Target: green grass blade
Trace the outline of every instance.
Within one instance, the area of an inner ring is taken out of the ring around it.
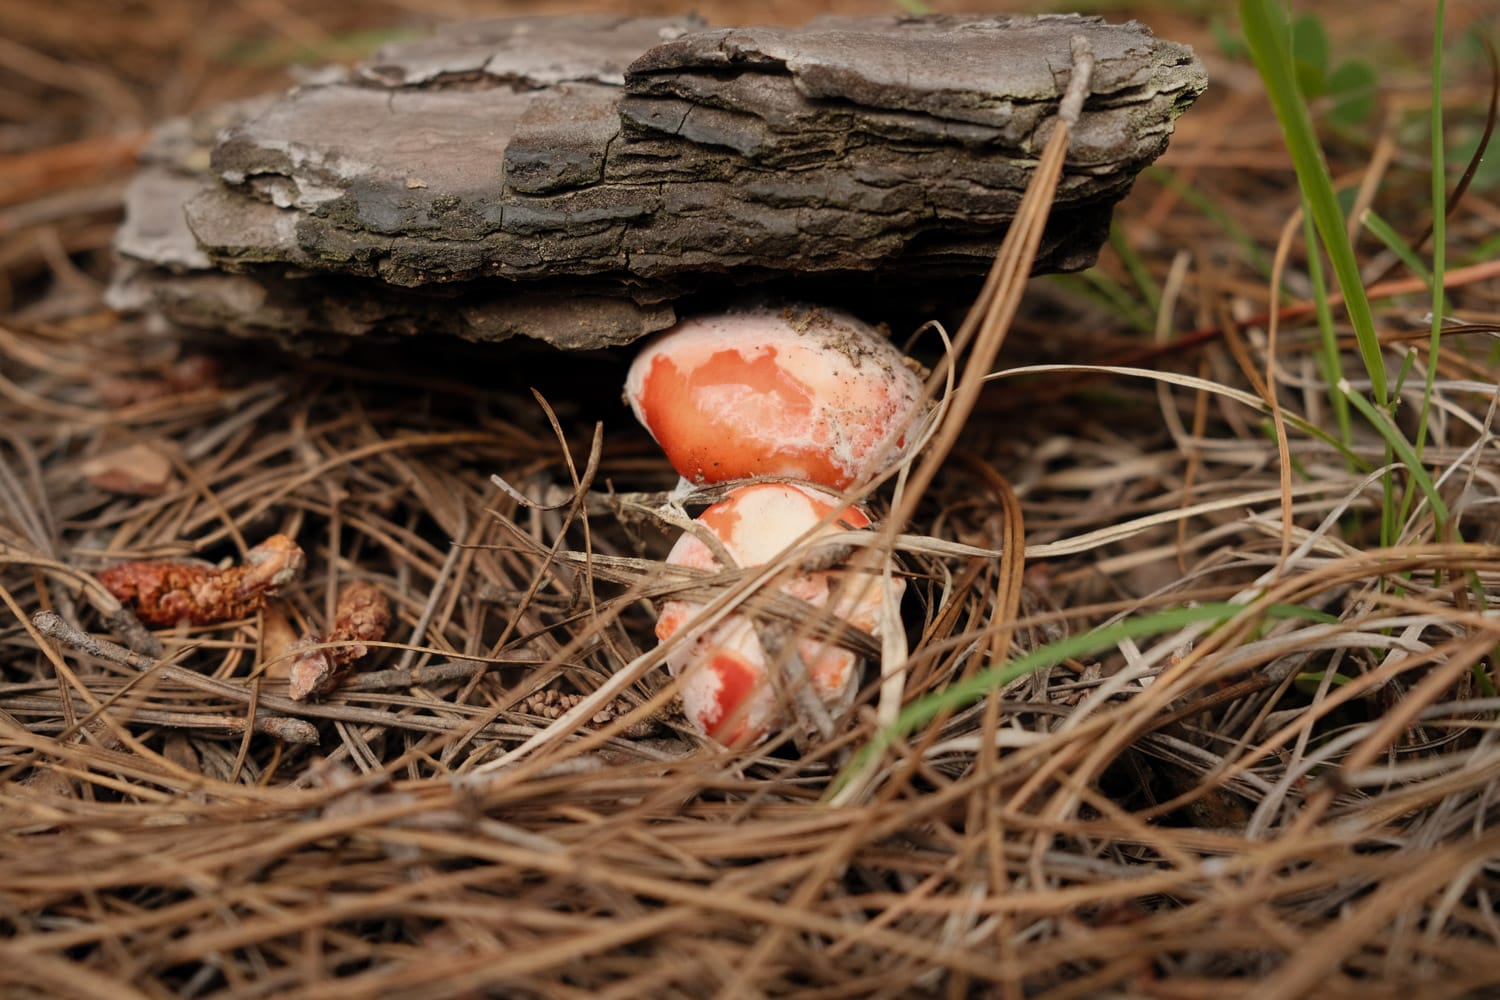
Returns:
[[[1349,404],[1345,396],[1334,388],[1343,375],[1341,354],[1320,253],[1317,252],[1315,232],[1304,198],[1304,239],[1308,248],[1308,275],[1312,290],[1314,309],[1320,337],[1320,349],[1314,356],[1328,390],[1331,408],[1334,413],[1345,456],[1352,454],[1353,438]]]
[[[1129,291],[1101,270],[1096,267],[1074,274],[1049,275],[1046,280],[1070,293],[1097,303],[1139,331],[1150,335],[1154,330],[1155,324],[1154,318]]]
[[[1446,227],[1447,199],[1443,112],[1442,103],[1445,1],[1438,0],[1435,19],[1430,109],[1431,159],[1432,264],[1430,282],[1432,292],[1430,344],[1422,407],[1417,427],[1415,450],[1419,458],[1424,450],[1445,312],[1444,282],[1446,263]]]
[[[1414,482],[1426,497],[1433,512],[1437,535],[1441,537],[1445,534],[1449,513],[1434,484],[1412,446],[1384,410],[1375,407],[1359,393],[1354,392],[1346,380],[1339,383],[1340,390],[1382,436],[1390,449],[1405,465]],[[1386,540],[1388,544],[1394,542],[1393,538]]]
[[[1373,210],[1368,210],[1361,220],[1364,227],[1374,235],[1414,274],[1418,276],[1431,288],[1433,276],[1427,264],[1394,228]]]
[[[1384,361],[1355,254],[1348,238],[1344,217],[1305,102],[1299,90],[1289,45],[1284,10],[1276,0],[1241,0],[1239,7],[1242,26],[1255,63],[1280,125],[1310,212],[1345,299],[1345,307],[1358,342],[1360,354],[1372,384],[1375,401],[1383,411],[1389,403]]]
[[[888,749],[894,742],[945,712],[959,710],[1021,677],[1071,658],[1092,655],[1115,647],[1127,640],[1171,631],[1199,623],[1220,624],[1247,610],[1248,605],[1232,603],[1211,603],[1193,607],[1179,608],[1114,623],[1077,636],[1071,636],[1038,648],[1004,664],[983,670],[966,680],[956,682],[907,706],[891,725],[877,732],[869,743],[850,762],[830,788],[829,797],[835,796],[852,775],[863,773],[872,758]],[[1274,605],[1259,610],[1277,617],[1313,617],[1322,613],[1291,606]]]
[[[1419,461],[1424,453],[1435,383],[1442,328],[1447,305],[1443,284],[1446,264],[1446,227],[1447,197],[1442,97],[1443,44],[1445,12],[1445,0],[1440,0],[1437,5],[1432,63],[1432,89],[1429,117],[1431,140],[1431,213],[1432,270],[1423,274],[1432,294],[1429,352],[1413,451]],[[1401,517],[1403,522],[1409,513],[1412,497],[1409,493],[1402,504]],[[1440,538],[1444,527],[1439,522],[1438,529]]]
[[[1113,225],[1110,231],[1109,242],[1144,298],[1153,317],[1159,312],[1161,303],[1161,289],[1151,273],[1145,261],[1130,243],[1119,225]]]
[[[1460,255],[1460,262],[1466,265],[1471,265],[1489,261],[1500,255],[1500,233],[1484,240]]]

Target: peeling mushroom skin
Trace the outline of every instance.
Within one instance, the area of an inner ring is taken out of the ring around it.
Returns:
[[[840,490],[865,482],[881,471],[903,446],[921,402],[922,384],[887,338],[852,316],[828,309],[753,310],[692,318],[657,336],[634,360],[626,384],[627,400],[683,478],[700,484],[764,476],[801,478]]]
[[[732,614],[714,626],[692,634],[666,657],[670,671],[683,678],[681,689],[684,711],[691,724],[722,744],[744,746],[761,741],[780,726],[783,696],[773,674],[776,662],[763,645],[755,623],[742,614]],[[821,535],[870,526],[869,516],[832,495],[801,485],[771,482],[740,487],[702,513],[696,521],[740,567],[750,567],[771,561],[829,514],[839,510],[837,520],[823,527]],[[840,568],[809,571],[791,568],[779,576],[773,585],[815,607],[824,608],[856,628],[878,635],[883,590],[880,578]],[[816,637],[798,639],[795,652],[817,697],[836,715],[849,707],[859,687],[859,657],[834,642]],[[678,539],[667,563],[715,572],[724,569],[708,544],[690,532]],[[664,643],[690,624],[704,605],[691,601],[664,601],[655,632]],[[892,580],[898,600],[905,581]]]

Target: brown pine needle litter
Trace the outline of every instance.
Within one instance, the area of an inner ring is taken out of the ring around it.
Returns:
[[[402,9],[358,4],[307,16],[278,5],[227,5],[209,16],[178,0],[116,14],[66,1],[0,14],[0,187],[0,604],[0,995],[22,997],[1110,997],[1484,996],[1500,992],[1500,618],[1500,475],[1496,463],[1497,190],[1481,171],[1448,222],[1448,297],[1457,323],[1434,357],[1425,342],[1425,289],[1371,237],[1358,242],[1390,368],[1411,364],[1395,419],[1410,440],[1427,412],[1425,465],[1450,513],[1448,534],[1374,431],[1357,421],[1346,446],[1331,410],[1291,170],[1257,81],[1184,13],[1133,12],[1202,54],[1215,85],[1123,207],[1093,285],[1159,304],[1154,343],[1075,280],[1025,279],[1068,139],[1062,124],[969,320],[916,338],[938,404],[925,448],[869,494],[884,529],[838,537],[868,571],[903,574],[908,591],[881,643],[860,632],[838,638],[873,664],[851,717],[799,721],[761,747],[726,752],[685,726],[652,632],[656,605],[671,595],[754,614],[791,634],[838,634],[806,605],[754,585],[776,567],[686,578],[660,564],[680,525],[665,501],[675,476],[617,399],[629,352],[569,360],[522,346],[358,345],[342,358],[303,358],[221,338],[165,337],[98,305],[126,151],[160,113],[280,85],[248,52],[328,48]],[[1428,178],[1409,128],[1425,70],[1417,56],[1381,78],[1385,115],[1329,144],[1334,176],[1415,239]],[[148,630],[131,617],[141,593],[106,587],[118,564],[152,565],[152,579],[243,581],[258,545],[295,539],[306,566],[272,590]],[[1482,127],[1488,71],[1456,58],[1447,113],[1455,147]],[[1325,24],[1332,39],[1386,37],[1423,51],[1403,5],[1391,1]],[[978,699],[931,699],[1019,664]],[[1382,505],[1404,512],[1392,544],[1381,545]],[[764,16],[797,23],[813,11],[777,3]],[[1338,325],[1351,382],[1362,377],[1348,331]],[[317,680],[291,696],[298,662]],[[829,557],[806,547],[781,563]],[[1273,253],[1282,294],[1267,291]]]

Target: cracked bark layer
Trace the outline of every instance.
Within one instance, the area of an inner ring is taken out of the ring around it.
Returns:
[[[707,28],[693,18],[529,18],[448,26],[431,38],[391,46],[347,73],[331,73],[275,99],[219,112],[231,122],[208,144],[186,124],[164,131],[130,194],[115,295],[120,305],[156,308],[178,321],[284,335],[445,332],[480,340],[527,334],[568,348],[623,343],[673,322],[673,301],[695,291],[796,281],[798,289],[863,281],[882,290],[984,272],[1012,217],[1067,83],[1072,36],[1086,36],[1097,57],[1095,74],[1036,269],[1044,272],[1090,265],[1107,231],[1110,211],[1140,170],[1164,150],[1174,121],[1206,85],[1202,68],[1187,47],[1155,39],[1144,27],[1076,16],[944,17],[823,18],[801,28]]]

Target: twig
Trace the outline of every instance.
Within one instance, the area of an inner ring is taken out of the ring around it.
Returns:
[[[41,634],[64,643],[88,655],[147,673],[155,672],[172,680],[247,702],[250,695],[228,684],[211,679],[184,669],[161,663],[119,645],[74,628],[53,611],[42,611],[32,615],[32,624]],[[254,729],[300,744],[314,744],[319,741],[315,727],[302,720],[258,713],[252,725]],[[235,731],[243,731],[244,720],[226,720],[223,725],[236,727]]]
[[[471,662],[446,661],[412,669],[396,668],[360,674],[351,677],[339,686],[341,691],[376,691],[402,689],[471,678],[498,667],[509,666],[516,661],[497,663],[487,661]]]
[[[32,624],[40,632],[92,656],[146,673],[151,672],[176,682],[248,705],[254,700],[259,708],[292,717],[321,718],[446,735],[452,734],[457,726],[474,726],[476,709],[463,706],[445,705],[447,711],[460,710],[464,717],[451,721],[413,717],[337,703],[299,702],[286,697],[262,693],[257,698],[245,687],[199,674],[137,654],[119,645],[74,629],[52,611],[42,611],[33,615]],[[506,739],[524,739],[539,735],[534,727],[510,725],[487,721],[473,730],[473,734]]]
[[[245,719],[237,716],[164,711],[151,709],[136,708],[131,710],[130,720],[144,725],[197,730],[216,730],[231,735],[244,733]],[[314,745],[320,740],[316,727],[304,720],[261,714],[256,717],[252,726],[253,731],[276,737],[284,742],[300,745]],[[16,712],[57,710],[60,706],[56,699],[32,697],[7,701],[6,707]],[[26,728],[36,732],[61,732],[70,728],[65,721],[36,723]]]
[[[965,428],[1012,323],[1030,275],[1062,172],[1071,134],[1091,85],[1094,56],[1085,38],[1072,39],[1073,66],[1059,110],[1057,125],[1043,152],[985,282],[954,338],[955,351],[968,352],[950,404],[922,459],[901,486],[894,508],[882,531],[882,543],[891,548],[898,533],[908,525]],[[880,725],[892,726],[903,702],[904,664],[884,662],[884,677],[877,709]],[[870,765],[860,774],[851,775],[832,800],[847,804],[863,793],[876,765],[872,756]]]

